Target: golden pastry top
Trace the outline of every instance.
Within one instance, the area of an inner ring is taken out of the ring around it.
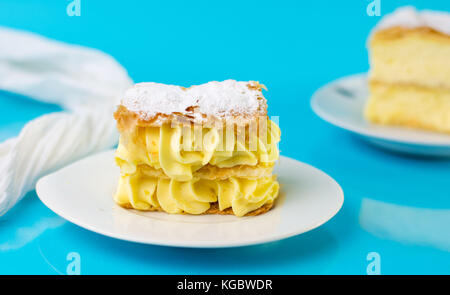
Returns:
[[[266,89],[265,86],[255,81],[244,81],[227,80],[220,82],[214,81],[186,88],[179,86],[149,82],[136,84],[126,92],[115,114],[119,130],[135,125],[140,126],[150,126],[159,127],[166,123],[177,120],[199,124],[219,122],[237,123],[241,125],[246,124],[258,116],[267,116],[267,103],[262,93],[262,89]]]

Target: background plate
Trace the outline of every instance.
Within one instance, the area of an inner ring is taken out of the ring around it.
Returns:
[[[450,135],[398,127],[383,126],[371,124],[364,119],[363,112],[366,101],[368,97],[367,80],[367,74],[357,74],[336,80],[324,86],[314,93],[311,104],[313,110],[319,117],[332,124],[360,135],[369,141],[379,146],[393,150],[413,154],[439,156],[450,156]]]

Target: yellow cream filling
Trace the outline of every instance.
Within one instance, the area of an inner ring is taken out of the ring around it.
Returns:
[[[173,126],[166,124],[160,127],[139,127],[131,133],[122,133],[116,153],[116,162],[121,168],[122,174],[132,174],[136,172],[138,165],[148,165],[154,168],[163,170],[166,175],[178,181],[188,181],[193,179],[193,172],[208,164],[223,168],[231,167],[239,165],[247,165],[254,166],[258,164],[271,165],[278,159],[279,153],[277,145],[280,140],[280,129],[274,122],[268,121],[266,128],[256,132],[241,132],[233,130],[229,131],[213,128],[187,128],[180,125]]]
[[[243,216],[248,213],[257,209],[266,204],[274,201],[278,194],[279,188],[279,184],[274,177],[266,177],[258,179],[230,178],[226,180],[216,180],[194,179],[184,182],[177,181],[173,179],[164,179],[151,177],[147,177],[139,173],[131,175],[122,175],[120,179],[117,191],[114,198],[117,203],[123,205],[131,205],[133,209],[144,210],[149,210],[158,208],[168,213],[174,214],[178,213],[201,214],[207,211],[212,203],[218,202],[219,208],[222,211],[231,207],[235,216]]]

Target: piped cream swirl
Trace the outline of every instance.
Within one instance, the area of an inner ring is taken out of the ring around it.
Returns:
[[[202,128],[199,133],[195,128],[186,128],[181,125],[172,126],[166,123],[160,127],[148,127],[136,129],[132,134],[122,133],[116,155],[116,160],[121,169],[122,173],[129,174],[134,173],[139,165],[146,165],[158,169],[162,169],[167,176],[178,181],[188,181],[193,179],[193,172],[208,164],[222,168],[244,165],[254,166],[258,164],[271,165],[278,159],[279,153],[277,145],[280,140],[280,130],[275,123],[269,120],[264,132],[247,132],[247,135],[241,136],[245,132],[234,131],[230,133],[214,128]]]
[[[138,173],[131,175],[122,175],[119,181],[119,185],[116,193],[114,197],[116,202],[121,205],[127,205],[139,210],[162,210],[168,213],[176,214],[179,213],[200,214],[204,213],[210,208],[211,204],[217,202],[221,211],[231,207],[235,216],[243,216],[248,213],[259,208],[264,205],[273,202],[278,195],[279,185],[274,177],[266,177],[258,179],[249,179],[232,177],[226,180],[216,180],[194,179],[190,181],[184,182],[177,181],[173,179],[161,179],[150,177]]]

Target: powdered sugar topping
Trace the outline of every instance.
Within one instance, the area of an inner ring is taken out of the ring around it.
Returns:
[[[408,28],[428,27],[447,35],[450,35],[450,13],[446,12],[433,11],[429,10],[417,11],[413,6],[409,6],[399,8],[392,13],[385,16],[376,26],[375,31],[386,29],[392,27],[398,26]]]
[[[210,116],[225,117],[233,115],[247,115],[255,114],[267,103],[261,92],[261,85],[254,81],[246,82],[230,80],[220,82],[214,81],[203,84],[185,88],[179,86],[148,82],[135,84],[132,88],[127,91],[121,103],[129,110],[138,114],[144,120],[148,120],[158,114],[174,114],[172,113],[205,115]]]

